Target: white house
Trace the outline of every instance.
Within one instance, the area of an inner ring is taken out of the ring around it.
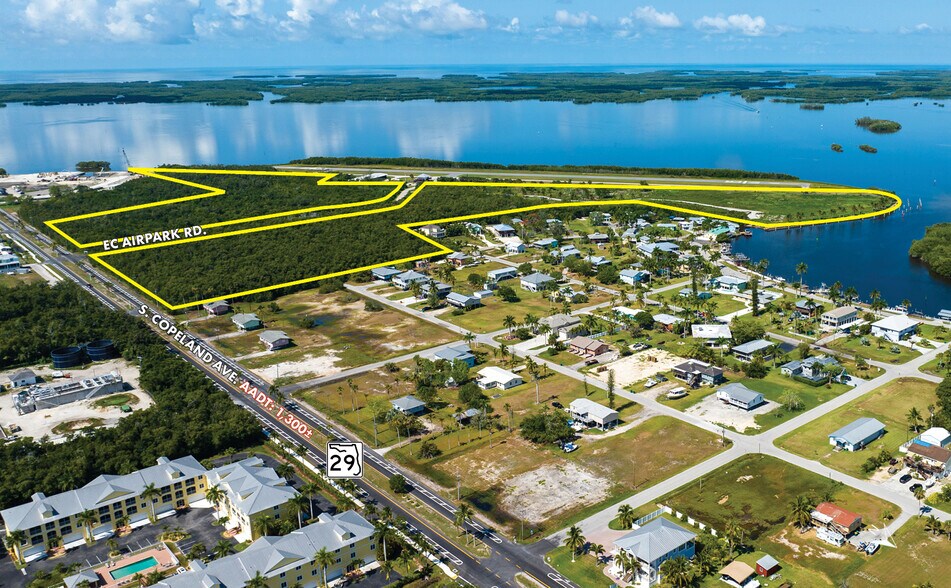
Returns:
[[[852,422],[829,435],[829,440],[830,444],[838,448],[851,452],[857,451],[883,435],[885,432],[885,425],[876,419],[868,417],[863,417]]]
[[[505,244],[505,249],[506,253],[517,254],[526,252],[526,247],[524,243],[520,241],[512,241]]]
[[[829,330],[835,330],[848,328],[859,320],[858,316],[858,312],[856,308],[851,306],[844,306],[829,311],[822,314],[820,318],[822,328]]]
[[[392,282],[395,286],[403,290],[409,290],[412,286],[413,283],[420,282],[428,282],[429,277],[413,270],[409,270],[393,277]]]
[[[11,386],[15,388],[37,384],[39,380],[36,374],[32,370],[24,369],[16,372],[9,376]]]
[[[477,381],[478,386],[484,390],[495,388],[499,388],[505,390],[523,384],[524,380],[519,376],[510,371],[494,366],[490,366],[484,368],[478,372],[480,377]]]
[[[750,410],[764,403],[763,395],[754,391],[739,383],[730,383],[719,389],[716,393],[717,398],[726,403],[746,410]]]
[[[536,272],[521,278],[520,284],[523,289],[533,292],[537,292],[543,290],[546,286],[546,284],[553,284],[556,280],[549,275],[538,272]]]
[[[616,426],[619,421],[619,416],[618,412],[608,407],[606,407],[587,398],[578,398],[569,403],[568,412],[573,418],[586,424],[595,426],[603,430]]]
[[[896,342],[916,332],[919,321],[912,319],[906,315],[894,315],[882,319],[876,322],[871,325],[871,335],[878,337],[882,337],[887,340],[892,342]]]

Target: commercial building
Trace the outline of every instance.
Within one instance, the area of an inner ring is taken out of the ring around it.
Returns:
[[[14,373],[9,376],[10,385],[14,388],[38,384],[39,379],[35,373],[29,369],[23,369],[25,370],[20,370]]]
[[[87,400],[122,391],[124,386],[122,377],[116,372],[82,379],[70,379],[52,384],[35,384],[17,394],[14,400],[14,406],[20,415],[39,410],[53,408],[81,400]]]
[[[187,572],[170,577],[154,585],[160,588],[244,588],[258,573],[265,578],[267,588],[285,588],[295,583],[310,587],[323,585],[325,569],[316,562],[316,553],[326,550],[333,558],[333,563],[326,570],[326,578],[328,582],[341,577],[348,572],[364,567],[376,561],[376,543],[374,539],[374,526],[355,511],[348,511],[335,515],[321,514],[316,521],[301,529],[280,537],[261,537],[241,552],[205,564],[199,560],[192,561]]]
[[[225,496],[215,507],[217,518],[227,517],[226,528],[236,531],[235,539],[240,542],[256,539],[259,535],[255,527],[255,521],[266,516],[278,521],[293,517],[289,508],[289,501],[299,494],[296,490],[287,484],[287,480],[279,476],[274,469],[266,466],[261,458],[253,457],[213,469],[206,474],[207,488],[218,487]]]
[[[859,450],[883,435],[885,431],[885,425],[876,419],[868,417],[863,417],[852,422],[829,435],[829,440],[830,444],[840,449],[851,452]]]

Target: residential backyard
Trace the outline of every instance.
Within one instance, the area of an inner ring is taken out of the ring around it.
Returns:
[[[890,586],[926,586],[929,581],[932,586],[943,586],[951,577],[951,542],[946,535],[935,535],[925,530],[926,517],[915,517],[902,526],[892,540],[899,548],[884,547],[873,557],[859,567],[849,580],[849,587],[854,588],[866,588]]]
[[[811,496],[814,501],[828,500],[846,509],[861,514],[865,525],[882,527],[886,513],[898,513],[898,508],[874,496],[858,491],[822,476],[769,456],[747,455],[676,491],[658,501],[722,532],[729,520],[735,520],[744,530],[744,543],[755,549],[771,554],[793,573],[809,579],[808,572],[820,574],[825,585],[837,585],[848,578],[865,563],[866,558],[849,545],[838,548],[818,540],[813,530],[803,534],[789,523],[790,503],[801,495]]]
[[[826,385],[814,386],[784,375],[776,368],[772,368],[766,376],[760,379],[744,377],[736,381],[763,395],[765,399],[778,403],[780,406],[771,411],[761,415],[757,415],[755,419],[756,423],[760,428],[756,432],[761,432],[766,430],[834,398],[852,388],[843,384],[832,383],[827,387]],[[794,392],[802,403],[802,408],[798,410],[788,410],[782,406],[783,398],[786,392]]]
[[[936,402],[936,384],[919,379],[901,378],[887,384],[851,403],[827,414],[780,438],[777,443],[785,449],[810,459],[817,459],[822,463],[845,473],[865,479],[870,475],[863,472],[861,466],[870,457],[877,456],[882,448],[895,455],[900,445],[912,437],[906,416],[911,408],[915,407],[925,420],[928,416],[927,406]],[[886,425],[885,435],[857,452],[837,451],[829,443],[827,435],[861,417],[873,417]]]
[[[520,300],[516,302],[505,302],[496,295],[490,296],[482,300],[484,306],[468,311],[460,315],[455,315],[449,312],[441,314],[440,318],[476,333],[487,333],[504,328],[504,318],[510,315],[521,321],[525,315],[532,314],[540,318],[550,315],[553,310],[560,312],[561,304],[552,301],[539,292],[531,292],[521,288],[517,279],[501,281],[501,284],[511,286],[515,291]],[[600,290],[590,293],[588,302],[571,305],[573,309],[585,307],[608,301],[611,297]]]

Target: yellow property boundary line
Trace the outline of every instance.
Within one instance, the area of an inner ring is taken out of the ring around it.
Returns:
[[[760,186],[658,184],[558,184],[538,182],[423,182],[399,204],[371,210],[348,212],[226,232],[95,253],[89,257],[171,310],[178,310],[222,299],[234,298],[361,272],[381,267],[420,260],[451,253],[451,249],[413,229],[429,224],[454,222],[547,209],[599,206],[639,205],[734,222],[766,229],[808,226],[866,219],[886,215],[900,208],[902,201],[897,195],[879,190],[855,188],[815,188]],[[341,219],[380,214],[402,209],[426,188],[441,187],[494,187],[564,189],[666,190],[696,191],[813,193],[818,194],[874,194],[893,199],[893,204],[884,210],[826,219],[777,223],[768,223],[637,199],[557,202],[400,224],[395,226],[436,247],[436,251],[321,275],[213,297],[181,304],[171,304],[107,262],[104,257],[144,250],[299,226]],[[82,247],[99,245],[95,244],[81,245],[54,225],[59,223],[174,203],[224,194],[224,190],[165,176],[160,173],[205,173],[321,177],[318,183],[327,184],[334,175],[314,172],[283,172],[228,170],[206,170],[159,168],[129,168],[137,173],[204,189],[208,192],[192,196],[47,221],[47,225],[75,245]],[[232,220],[201,226],[210,228],[281,217],[313,211],[369,205],[388,200],[403,187],[403,182],[335,182],[331,184],[360,185],[396,185],[393,191],[381,198],[361,202],[323,206]]]
[[[260,170],[210,170],[190,168],[133,168],[128,168],[129,172],[196,188],[205,191],[198,194],[155,202],[90,213],[46,221],[45,224],[76,247],[83,249],[102,246],[104,241],[80,243],[56,225],[74,221],[163,206],[212,197],[226,195],[226,190],[215,187],[165,175],[169,173],[205,175],[255,175],[285,177],[305,177],[318,178],[317,184],[324,186],[395,186],[387,195],[378,198],[348,203],[317,206],[201,225],[202,229],[207,229],[318,211],[358,207],[384,202],[397,194],[404,185],[402,181],[330,181],[338,173],[272,171]]]

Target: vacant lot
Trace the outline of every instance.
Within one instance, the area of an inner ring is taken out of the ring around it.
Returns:
[[[493,295],[482,300],[484,306],[468,311],[461,315],[456,316],[448,312],[441,315],[441,318],[475,333],[483,333],[495,331],[504,328],[504,318],[510,315],[520,322],[524,319],[525,315],[530,314],[540,318],[550,315],[554,311],[560,312],[561,304],[553,302],[542,294],[521,289],[518,278],[501,282],[501,284],[511,286],[521,300],[517,302],[504,302],[497,296]],[[607,301],[611,297],[600,291],[590,293],[588,302],[571,305],[573,309],[590,306]]]
[[[927,581],[936,587],[945,585],[951,576],[951,544],[946,535],[934,535],[924,529],[926,517],[915,517],[902,526],[892,539],[898,548],[883,548],[856,571],[849,579],[849,586],[857,588],[893,586],[924,586]]]
[[[780,438],[778,443],[787,450],[811,459],[815,459],[836,469],[858,477],[869,477],[861,470],[861,465],[870,457],[875,456],[883,449],[896,454],[898,447],[910,438],[906,416],[912,407],[916,407],[925,419],[928,415],[927,406],[935,402],[936,384],[912,378],[901,378],[886,385],[841,408],[835,410]],[[834,451],[828,440],[829,434],[861,417],[873,417],[886,425],[886,434],[858,452]]]
[[[444,454],[432,460],[419,460],[413,445],[390,454],[403,464],[435,479],[447,487],[454,486],[458,475],[465,497],[488,517],[516,532],[522,520],[527,532],[531,529],[544,535],[670,476],[720,451],[722,447],[717,436],[668,417],[656,416],[619,434],[583,438],[576,452],[565,454],[554,447],[537,447],[522,439],[515,433],[499,433],[490,441],[487,436],[462,445],[451,435],[438,436],[454,444],[442,443]]]
[[[862,345],[862,337],[849,337],[838,339],[830,343],[827,347],[849,354],[886,363],[901,364],[921,356],[918,351],[914,351],[903,345],[895,345],[889,342],[879,343],[873,336],[865,337],[869,345]],[[893,347],[897,349],[898,353],[892,352]]]
[[[280,298],[273,304],[238,304],[235,312],[255,312],[265,323],[264,329],[234,336],[238,331],[229,316],[194,321],[188,326],[196,332],[206,336],[218,337],[213,344],[227,354],[237,357],[261,353],[265,349],[258,337],[263,330],[276,329],[285,331],[293,341],[292,347],[247,358],[242,362],[266,378],[284,383],[332,374],[348,368],[411,353],[454,340],[453,334],[430,323],[389,308],[373,311],[366,310],[366,299],[349,292],[321,294],[314,290],[294,294]]]
[[[798,495],[807,495],[818,501],[828,499],[844,508],[861,514],[866,525],[881,527],[885,511],[897,512],[897,508],[882,500],[842,485],[822,476],[768,456],[749,454],[678,490],[658,501],[722,531],[730,519],[735,519],[744,530],[747,543],[754,548],[771,554],[785,565],[799,566],[824,575],[828,584],[837,584],[849,576],[866,559],[849,546],[837,548],[815,539],[813,533],[803,534],[789,524],[789,505]]]

